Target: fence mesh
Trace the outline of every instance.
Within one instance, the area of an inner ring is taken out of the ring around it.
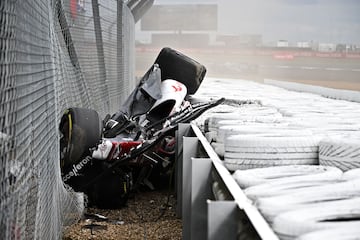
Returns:
[[[59,239],[64,225],[70,224],[80,217],[84,207],[84,196],[69,189],[64,185],[61,179],[59,157],[59,141],[58,124],[64,109],[75,106],[96,109],[102,117],[107,113],[114,113],[134,86],[134,20],[124,0],[16,0],[0,0],[0,6],[0,180],[0,239]]]

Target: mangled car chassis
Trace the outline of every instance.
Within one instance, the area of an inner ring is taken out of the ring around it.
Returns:
[[[87,195],[89,204],[101,208],[118,208],[126,204],[130,193],[141,185],[145,185],[151,189],[155,188],[149,179],[154,179],[169,175],[174,170],[175,140],[175,132],[179,123],[187,123],[195,119],[207,110],[222,103],[225,99],[219,99],[206,102],[199,102],[190,97],[198,89],[206,73],[206,69],[203,65],[175,50],[168,48],[163,48],[154,63],[142,78],[137,86],[117,112],[112,115],[109,114],[102,120],[96,111],[91,109],[72,107],[65,110],[60,122],[59,129],[61,133],[60,146],[61,157],[60,161],[63,182],[78,192],[83,192]]]

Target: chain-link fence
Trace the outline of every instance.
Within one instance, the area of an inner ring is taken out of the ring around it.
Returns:
[[[64,225],[70,224],[79,218],[84,207],[84,198],[82,194],[74,192],[64,186],[61,179],[59,159],[59,141],[58,124],[64,108],[75,106],[93,108],[103,117],[107,113],[113,113],[136,84],[133,78],[134,66],[134,18],[125,0],[0,0],[0,7],[0,180],[0,239],[59,239]]]

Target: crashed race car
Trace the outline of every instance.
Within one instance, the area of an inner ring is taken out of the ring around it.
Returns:
[[[119,208],[125,205],[129,197],[130,193],[142,186],[146,186],[151,189],[156,188],[149,179],[169,177],[175,166],[175,132],[179,123],[188,123],[198,117],[207,110],[222,103],[225,99],[220,99],[207,102],[196,102],[191,97],[198,89],[206,73],[206,67],[177,51],[169,48],[163,48],[154,63],[142,78],[137,86],[117,112],[112,115],[108,114],[105,119],[101,119],[96,111],[91,109],[72,107],[65,110],[59,125],[60,135],[61,171],[63,182],[77,192],[82,192],[87,195],[89,206],[95,206],[99,208]]]

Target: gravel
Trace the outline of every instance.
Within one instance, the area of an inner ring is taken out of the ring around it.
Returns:
[[[109,210],[103,209],[89,208],[85,210],[84,218],[77,223],[65,228],[63,234],[63,240],[104,239],[182,239],[182,222],[176,215],[176,198],[173,193],[166,190],[158,190],[154,191],[146,191],[138,192],[131,197],[126,206],[120,209]]]

